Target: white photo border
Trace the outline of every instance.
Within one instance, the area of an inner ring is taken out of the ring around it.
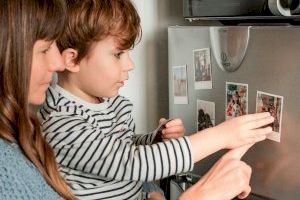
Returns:
[[[279,132],[277,132],[273,131],[273,132],[267,135],[267,138],[274,141],[279,142],[281,141],[281,135],[282,121],[283,107],[284,101],[283,103],[284,97],[279,95],[278,95],[265,92],[261,91],[258,91],[257,89],[256,101],[256,105],[255,110],[257,113],[257,107],[258,94],[261,94],[275,97],[276,98],[280,98],[282,102],[281,103],[280,113],[279,126]]]

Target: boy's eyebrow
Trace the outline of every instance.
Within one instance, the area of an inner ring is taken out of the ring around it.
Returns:
[[[111,50],[113,51],[124,51],[126,50],[116,47]]]

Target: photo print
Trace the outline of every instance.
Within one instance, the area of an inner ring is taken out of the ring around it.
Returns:
[[[201,100],[197,100],[197,130],[199,131],[203,130],[207,128],[213,127],[215,124],[215,103],[213,102]]]
[[[281,134],[281,127],[282,115],[283,101],[283,97],[281,96],[276,95],[263,92],[259,91],[257,91],[256,104],[256,112],[270,112],[271,115],[275,118],[273,123],[270,125],[272,128],[273,132],[268,135],[267,138],[273,140],[277,142],[280,142]]]
[[[243,115],[248,114],[248,84],[237,83],[231,82],[226,82],[226,103],[225,118],[226,120],[230,119],[234,117],[242,116]]]
[[[193,50],[194,67],[195,77],[195,89],[212,89],[212,70],[211,63],[210,48],[202,48],[204,49],[199,49]]]
[[[188,83],[187,76],[187,66],[185,65],[183,66],[173,66],[173,86],[174,104],[188,104],[188,90],[187,81]]]

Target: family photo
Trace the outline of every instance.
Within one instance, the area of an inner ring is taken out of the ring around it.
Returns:
[[[174,104],[186,104],[188,103],[187,76],[187,71],[186,66],[173,66],[173,80],[174,98]]]
[[[201,49],[197,49],[193,51],[194,64],[195,80],[195,89],[212,89],[212,74],[211,63],[210,48],[205,48]]]
[[[226,106],[225,115],[226,120],[235,117],[241,116],[247,114],[248,114],[248,84],[237,83],[231,82],[226,82]]]
[[[215,124],[215,103],[213,102],[201,100],[197,100],[197,130],[199,131],[203,130],[207,128],[213,127]]]
[[[274,117],[274,121],[271,125],[267,125],[272,127],[273,133],[268,136],[269,139],[272,139],[276,141],[280,141],[281,127],[282,115],[283,101],[283,97],[281,96],[276,95],[259,91],[257,91],[256,104],[256,111],[257,113],[264,112],[268,112]]]

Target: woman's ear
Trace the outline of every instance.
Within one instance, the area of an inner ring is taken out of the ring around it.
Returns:
[[[79,65],[75,62],[78,55],[78,51],[74,49],[70,48],[66,49],[62,52],[62,57],[67,70],[71,72],[79,72],[80,70],[80,69]]]

